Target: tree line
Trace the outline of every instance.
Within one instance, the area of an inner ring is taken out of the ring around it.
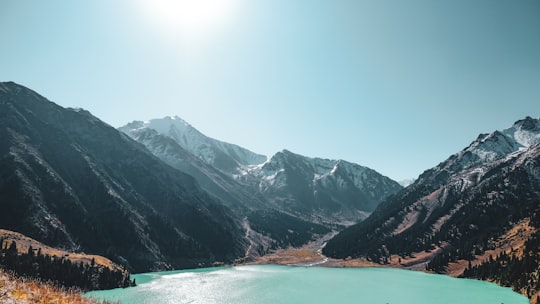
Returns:
[[[540,232],[537,230],[533,236],[525,243],[525,247],[522,255],[516,255],[515,253],[507,254],[504,251],[495,258],[491,256],[486,262],[476,266],[470,266],[463,272],[463,277],[494,281],[504,286],[511,287],[514,291],[523,293],[530,297],[540,289]]]
[[[30,246],[26,252],[19,253],[15,240],[10,242],[0,239],[1,250],[0,251],[0,267],[6,270],[11,271],[17,275],[38,279],[50,282],[56,285],[68,288],[75,287],[84,290],[97,290],[129,287],[135,285],[135,280],[131,281],[130,276],[128,271],[121,269],[112,269],[96,264],[93,258],[89,264],[81,263],[75,263],[68,259],[63,257],[52,256],[41,252],[41,248],[36,250]]]

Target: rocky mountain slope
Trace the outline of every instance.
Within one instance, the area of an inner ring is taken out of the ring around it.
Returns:
[[[383,199],[399,191],[402,187],[394,181],[368,168],[341,160],[332,160],[317,158],[311,158],[295,154],[286,150],[277,153],[266,162],[259,166],[253,167],[238,179],[250,185],[276,207],[295,215],[323,223],[338,223],[355,222],[368,216]]]
[[[505,130],[481,135],[469,146],[432,169],[425,171],[414,183],[381,204],[366,221],[350,227],[329,241],[323,252],[329,256],[343,258],[351,257],[363,258],[380,263],[390,263],[399,256],[400,262],[419,256],[424,257],[415,261],[430,270],[458,275],[470,266],[467,261],[478,264],[497,252],[517,253],[535,234],[540,225],[537,215],[540,211],[540,124],[539,120],[528,117]],[[522,274],[535,273],[537,283],[540,270],[537,265],[531,269],[521,269]],[[512,246],[503,246],[511,242]]]
[[[0,210],[0,227],[20,232],[49,245],[74,250],[80,250],[105,256],[135,271],[192,266],[219,261],[230,261],[244,254],[248,245],[242,224],[229,209],[202,190],[193,178],[165,164],[153,155],[142,145],[83,110],[64,109],[25,87],[9,82],[0,84]]]
[[[245,184],[234,178],[229,174],[219,170],[180,146],[174,139],[160,134],[155,130],[148,128],[140,128],[127,131],[130,136],[143,144],[155,155],[168,164],[195,177],[203,189],[207,191],[222,202],[233,211],[236,218],[243,223],[246,237],[250,243],[247,253],[250,256],[263,254],[272,248],[294,246],[302,244],[321,234],[329,233],[329,229],[318,224],[303,220],[281,211],[268,203],[264,197]]]
[[[194,177],[205,190],[217,197],[218,197],[230,207],[241,210],[250,209],[250,206],[259,206],[263,203],[244,188],[245,187],[239,183],[228,174],[223,172],[209,164],[184,148],[173,139],[167,136],[159,134],[156,130],[149,128],[140,128],[128,130],[124,128],[119,128],[134,139],[143,144],[156,156],[166,163]]]

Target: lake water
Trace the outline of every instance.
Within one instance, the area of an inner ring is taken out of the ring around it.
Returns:
[[[508,289],[494,284],[475,280],[457,279],[446,276],[397,269],[379,268],[347,268],[297,267],[270,265],[208,268],[203,269],[150,273],[134,275],[138,287],[86,293],[86,296],[113,301],[120,301],[125,304],[137,303],[180,303],[223,304],[232,303],[237,304],[316,303],[415,304],[451,303],[498,304],[525,304],[529,303],[527,298]]]

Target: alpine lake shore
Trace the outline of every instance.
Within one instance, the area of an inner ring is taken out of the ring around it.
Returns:
[[[429,273],[436,273],[425,269],[426,265],[429,261],[441,248],[437,248],[430,252],[419,252],[406,257],[402,257],[397,255],[392,255],[387,264],[376,263],[365,258],[356,258],[338,259],[327,257],[322,254],[322,249],[328,240],[332,238],[336,233],[334,232],[326,235],[317,240],[296,248],[279,249],[262,256],[249,258],[234,266],[247,265],[276,265],[310,267],[312,266],[323,267],[346,268],[379,267],[396,268]],[[499,242],[504,242],[505,246],[497,250],[487,251],[482,255],[477,257],[472,263],[473,266],[478,265],[488,260],[491,255],[503,252],[511,253],[522,245],[535,230],[525,221],[520,225],[520,229],[514,229],[499,238]],[[461,277],[465,269],[469,266],[469,262],[465,260],[461,260],[454,263],[450,263],[447,272],[442,274],[457,278]],[[537,291],[530,299],[530,304],[540,304],[540,291]],[[487,280],[507,288],[496,281]],[[525,291],[518,292],[526,296]]]

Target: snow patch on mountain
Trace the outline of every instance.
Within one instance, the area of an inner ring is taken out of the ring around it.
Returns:
[[[407,178],[409,179],[404,179],[397,182],[403,187],[406,187],[410,185],[416,181],[416,178]]]

